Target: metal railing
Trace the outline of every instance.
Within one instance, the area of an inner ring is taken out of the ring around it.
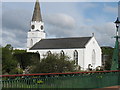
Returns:
[[[104,71],[88,72],[79,72],[63,73],[49,73],[33,74],[26,74],[22,75],[24,74],[14,75],[1,75],[0,78],[2,78],[2,82],[1,80],[0,83],[2,83],[2,88],[99,88],[111,86],[118,85],[120,85],[120,70],[118,71],[119,70],[116,70],[112,71]]]

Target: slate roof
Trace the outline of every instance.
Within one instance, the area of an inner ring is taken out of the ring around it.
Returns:
[[[39,0],[36,0],[35,7],[34,6],[34,11],[32,19],[32,21],[42,21],[42,19],[40,7]]]
[[[72,38],[62,38],[48,39],[43,39],[41,40],[32,47],[31,46],[30,50],[43,49],[64,49],[79,48],[85,48],[85,46],[92,37],[76,37]]]

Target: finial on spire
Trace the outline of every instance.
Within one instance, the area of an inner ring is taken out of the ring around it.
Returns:
[[[94,33],[92,33],[92,37],[94,37]]]
[[[42,21],[42,18],[40,8],[39,0],[36,0],[35,7],[34,6],[34,11],[32,19],[32,21]]]

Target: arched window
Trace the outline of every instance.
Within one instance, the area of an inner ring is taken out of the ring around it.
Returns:
[[[74,61],[75,65],[78,65],[78,53],[76,49],[74,52]]]
[[[31,38],[30,45],[31,46],[33,46],[33,40]]]
[[[65,51],[61,50],[60,55],[63,56],[64,56],[64,52]]]
[[[95,66],[96,60],[96,54],[94,49],[92,52],[92,65]]]
[[[48,50],[47,55],[51,55],[51,51],[49,51]]]
[[[40,53],[38,51],[36,52],[38,55],[40,60],[41,58]]]

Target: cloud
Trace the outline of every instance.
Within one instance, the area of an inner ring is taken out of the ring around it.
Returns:
[[[50,36],[54,37],[52,36],[57,37],[65,37],[72,36],[75,34],[71,31],[75,29],[76,23],[73,17],[70,16],[62,13],[56,13],[58,14],[47,15],[45,19],[46,27],[46,29],[45,29],[47,32],[48,37],[52,37]]]
[[[113,14],[118,12],[118,8],[117,7],[109,6],[105,4],[104,5],[103,11],[109,13]]]
[[[10,9],[12,8],[8,9],[4,9],[3,7],[2,18],[2,45],[5,46],[6,44],[10,44],[14,47],[21,47],[25,48],[26,47],[25,43],[26,45],[26,40],[27,38],[26,39],[27,35],[28,30],[29,32],[30,26],[29,27],[30,20],[30,16],[28,11],[19,9]]]
[[[46,22],[50,24],[55,26],[56,27],[64,28],[71,29],[75,27],[75,21],[71,16],[61,13],[59,14],[48,15],[45,20],[46,20]]]
[[[111,38],[115,35],[115,25],[111,22],[106,22],[108,23],[103,23],[98,25],[94,24],[95,25],[82,25],[78,26],[76,30],[76,34],[75,35],[79,37],[82,37],[80,36],[85,37],[92,36],[92,33],[96,34],[95,35],[96,40],[97,40],[101,47],[102,46],[112,46],[113,48],[115,39]]]
[[[7,28],[14,29],[18,29],[18,28],[22,30],[27,29],[28,29],[29,25],[28,27],[29,24],[28,24],[30,20],[29,12],[25,11],[27,10],[12,9],[6,10],[7,9],[4,10],[3,8],[2,17],[3,15],[2,20],[2,26]]]
[[[85,37],[92,36],[92,33],[94,33],[96,38],[101,46],[106,46],[106,45],[110,46],[114,46],[114,43],[112,43],[116,40],[112,38],[115,34],[115,26],[113,22],[109,22],[99,23],[99,20],[100,19],[95,18],[94,20],[87,18],[89,19],[84,19],[84,21],[80,21],[84,23],[82,24],[76,24],[74,19],[72,19],[74,18],[68,15],[64,15],[66,16],[64,17],[60,15],[54,14],[56,15],[50,15],[50,16],[45,19],[47,19],[46,22],[47,23],[45,31],[46,29],[48,37],[48,38],[55,37],[53,38],[58,37]],[[70,17],[69,19],[67,18],[67,22],[66,22],[64,18],[66,18],[66,17]],[[91,24],[85,24],[85,22],[89,23],[93,23]],[[71,27],[71,22],[72,23],[74,27]],[[99,24],[94,23],[96,22],[94,21],[98,22]],[[51,19],[51,16],[55,16],[53,17]],[[63,23],[64,21],[65,25]],[[66,23],[68,22],[70,22],[70,23]]]
[[[89,16],[90,11],[89,12],[89,13],[86,11],[90,10],[92,10],[92,8],[97,8],[97,4],[93,3],[79,3],[81,4],[76,3],[72,3],[68,4],[69,3],[64,3],[64,5],[58,3],[56,5],[52,7],[47,7],[47,3],[46,5],[46,9],[43,8],[42,11],[45,10],[42,15],[43,15],[43,19],[45,27],[45,30],[47,34],[47,38],[53,38],[58,37],[56,38],[63,37],[83,37],[92,36],[92,33],[95,33],[95,36],[101,46],[104,45],[114,46],[114,43],[113,43],[115,39],[110,38],[115,35],[115,27],[113,23],[111,22],[107,22],[106,17],[107,16],[102,15],[97,16],[96,13],[99,13],[97,12],[95,10],[91,19]],[[26,46],[27,37],[27,33],[30,28],[30,22],[32,14],[28,11],[23,9],[18,8],[14,9],[9,8],[9,9],[3,8],[2,16],[2,23],[3,29],[2,27],[3,39],[3,45],[5,45],[9,43],[13,45],[14,47],[25,48]],[[115,13],[113,8],[111,6],[107,6],[106,4],[103,14],[105,14],[104,12],[106,12],[113,13],[111,12]],[[52,6],[52,4],[50,5]],[[71,6],[72,4],[72,8]],[[54,7],[56,6],[56,8]],[[108,19],[110,18],[107,18]]]
[[[17,29],[18,30],[14,29],[10,30],[11,29],[3,28],[2,33],[2,45],[6,46],[4,45],[9,44],[10,44],[14,47],[21,47],[25,48],[26,46],[26,41],[28,40],[25,39],[27,34],[28,33],[26,33],[21,30]],[[13,32],[10,32],[11,31]]]
[[[94,26],[92,27],[95,31],[97,40],[98,40],[101,46],[107,46],[105,45],[112,46],[113,48],[115,39],[111,37],[114,37],[115,33],[115,26],[113,22],[106,22],[108,23],[104,23],[98,26]]]

